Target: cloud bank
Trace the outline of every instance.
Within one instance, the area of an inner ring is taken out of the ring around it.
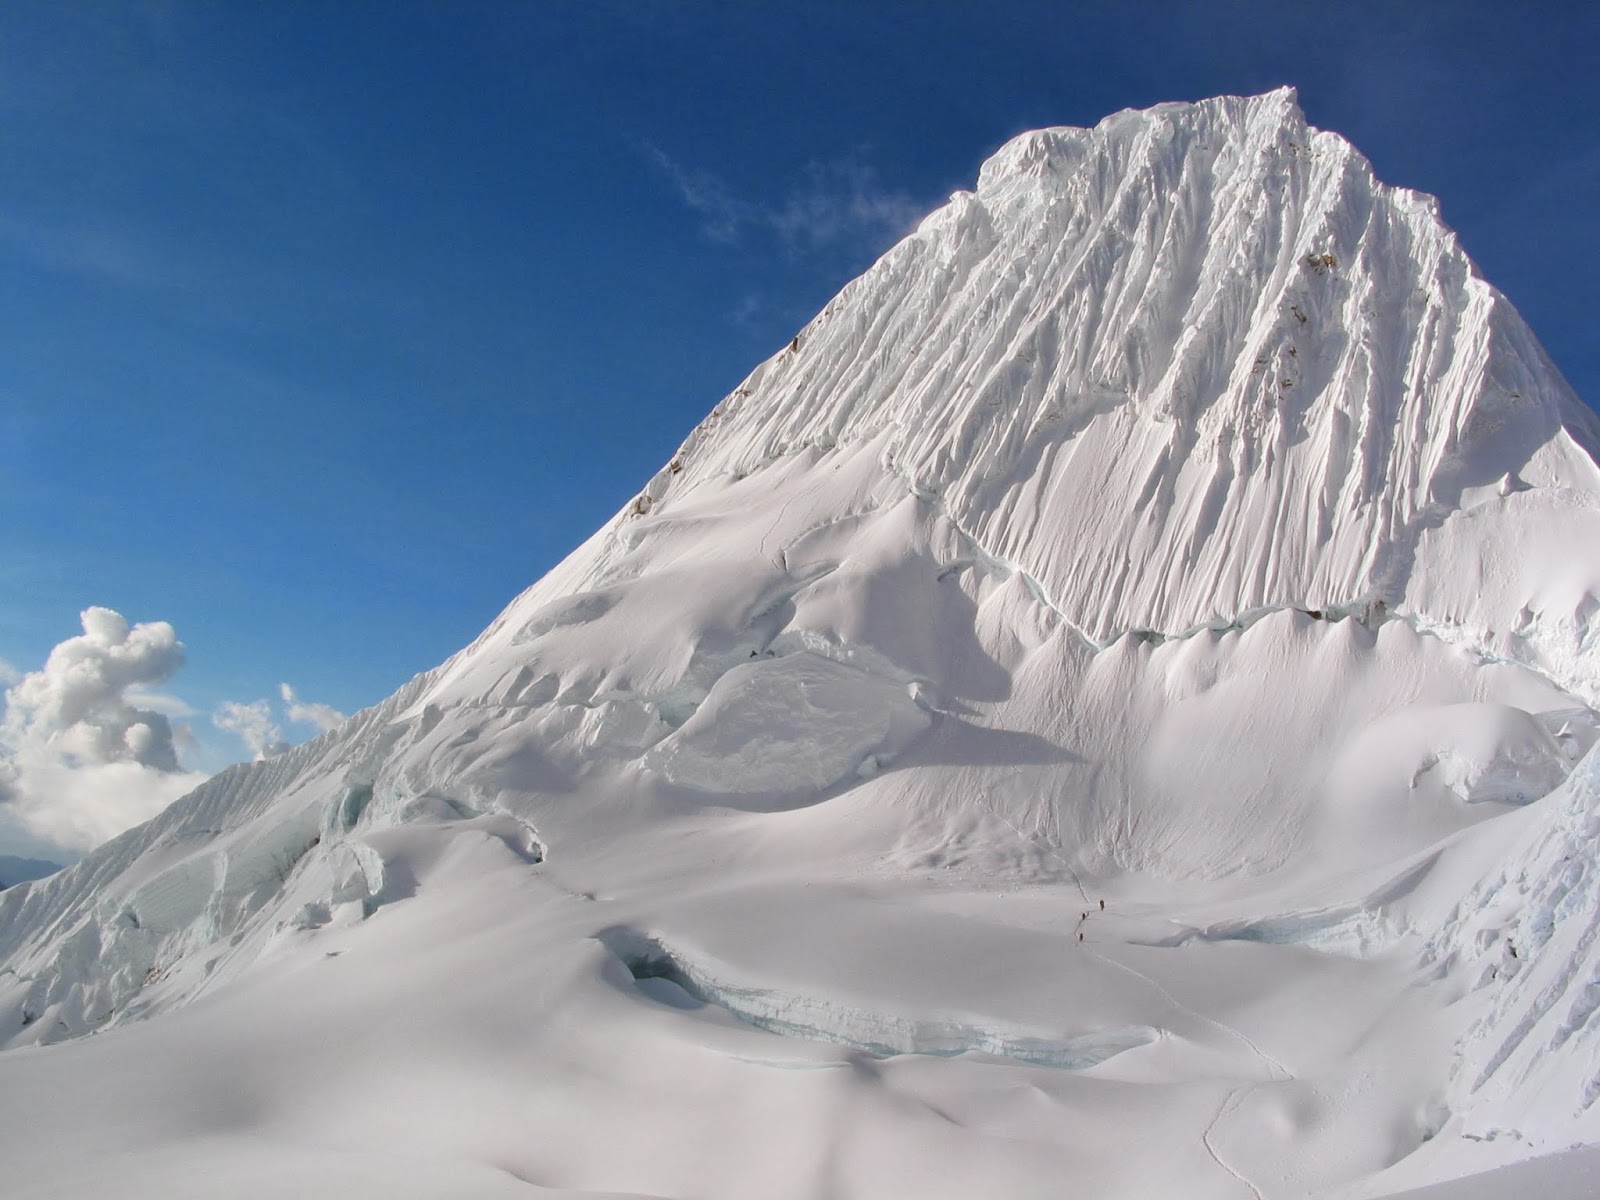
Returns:
[[[0,833],[6,825],[48,845],[71,854],[89,849],[152,817],[209,777],[184,765],[183,756],[198,749],[192,728],[179,719],[197,715],[181,698],[156,690],[185,664],[184,649],[169,622],[130,623],[114,609],[92,606],[81,613],[82,633],[56,645],[41,669],[24,673],[0,661],[0,686],[6,686],[4,715],[0,722]],[[289,683],[279,686],[280,701],[222,702],[211,717],[213,725],[240,738],[254,760],[266,759],[289,748],[285,723],[324,732],[343,722],[345,715],[328,705],[303,699]]]
[[[164,713],[140,705],[141,693],[166,681],[184,663],[184,651],[170,623],[153,622],[134,625],[110,608],[90,607],[81,614],[83,633],[55,646],[42,669],[24,674],[6,691],[6,713],[0,724],[0,812],[34,835],[69,850],[86,850],[153,816],[206,777],[181,768],[173,725]],[[171,698],[151,695],[158,705]]]

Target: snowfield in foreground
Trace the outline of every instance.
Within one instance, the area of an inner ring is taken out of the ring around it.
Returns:
[[[1306,127],[1291,91],[1116,114],[1095,127],[1024,134],[722,401],[636,499],[453,659],[306,747],[225,773],[66,871],[0,896],[0,1155],[9,1196],[1303,1197],[1592,1196],[1600,1185],[1600,759],[1594,751],[1600,695],[1600,432],[1506,301],[1477,275],[1428,197],[1384,187],[1342,138]]]

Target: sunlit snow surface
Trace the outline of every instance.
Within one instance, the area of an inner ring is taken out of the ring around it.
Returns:
[[[225,774],[65,872],[0,896],[0,1155],[7,1196],[1346,1197],[1395,1194],[1600,1140],[1600,905],[1595,614],[1600,611],[1600,487],[1594,426],[1506,301],[1476,275],[1428,198],[1382,187],[1348,143],[1306,127],[1289,92],[1157,109],[1020,137],[719,405],[639,497],[452,660],[308,747]],[[1422,1193],[1448,1200],[1526,1184],[1552,1200],[1594,1194],[1592,1151]]]

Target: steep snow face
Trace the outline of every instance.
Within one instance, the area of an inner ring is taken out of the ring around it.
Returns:
[[[1047,129],[1014,139],[984,166],[976,192],[957,194],[726,398],[680,454],[682,474],[661,478],[646,496],[657,504],[718,473],[747,471],[798,448],[881,441],[881,458],[993,553],[1029,571],[1055,603],[1099,642],[1136,628],[1177,631],[1267,605],[1328,609],[1380,598],[1392,607],[1409,597],[1420,539],[1454,512],[1526,488],[1578,490],[1584,530],[1593,535],[1594,465],[1575,441],[1592,444],[1594,428],[1508,303],[1476,273],[1429,197],[1385,187],[1343,138],[1307,127],[1290,91],[1119,114],[1092,129]],[[1491,597],[1494,611],[1459,612],[1428,578],[1421,602],[1479,635],[1530,605],[1521,627],[1573,615],[1593,577]]]
[[[1562,1137],[1596,1136],[1589,1026],[1595,916],[1569,881],[1592,823],[1600,516],[1595,427],[1504,299],[1478,278],[1428,198],[1383,187],[1348,143],[1307,127],[1289,92],[1169,106],[1019,138],[714,409],[639,496],[453,659],[328,735],[268,763],[233,769],[66,871],[0,894],[0,1042],[16,1047],[108,1036],[0,1061],[0,1144],[24,1195],[53,1185],[61,1153],[34,1151],[29,1131],[72,1109],[112,1060],[132,1072],[193,1029],[196,1073],[226,1072],[241,1029],[260,1050],[241,1083],[255,1107],[227,1130],[286,1144],[284,1189],[336,1152],[358,1191],[396,1174],[361,1166],[398,1144],[427,1145],[434,1195],[488,1174],[661,1195],[1059,1194],[1064,1177],[1096,1196],[1321,1194],[1409,1161],[1449,1175],[1476,1138],[1541,1119],[1539,1038],[1582,1049],[1583,1063],[1559,1074]],[[179,1190],[193,1102],[177,1092],[112,1139],[84,1141],[84,1161],[170,1144],[147,1158],[149,1195]],[[465,1119],[417,1127],[440,1078]],[[331,1083],[298,1072],[309,1032],[333,1062]],[[295,1114],[321,1110],[322,1088],[343,1116],[308,1132]],[[714,1132],[752,1149],[735,1162],[705,1152]],[[1493,957],[1538,944],[1521,975]],[[243,1178],[248,1159],[220,1149],[217,1162]],[[505,1115],[543,1113],[542,1138]]]

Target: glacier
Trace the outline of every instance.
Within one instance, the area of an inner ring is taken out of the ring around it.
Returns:
[[[1554,1199],[1592,1194],[1600,1160],[1600,895],[1592,878],[1599,823],[1600,427],[1423,195],[1384,186],[1348,141],[1308,126],[1291,90],[1118,113],[1096,126],[1024,133],[720,401],[625,508],[448,661],[310,744],[224,773],[63,872],[0,892],[0,1139],[9,1195],[896,1197],[1467,1197],[1535,1186]]]

